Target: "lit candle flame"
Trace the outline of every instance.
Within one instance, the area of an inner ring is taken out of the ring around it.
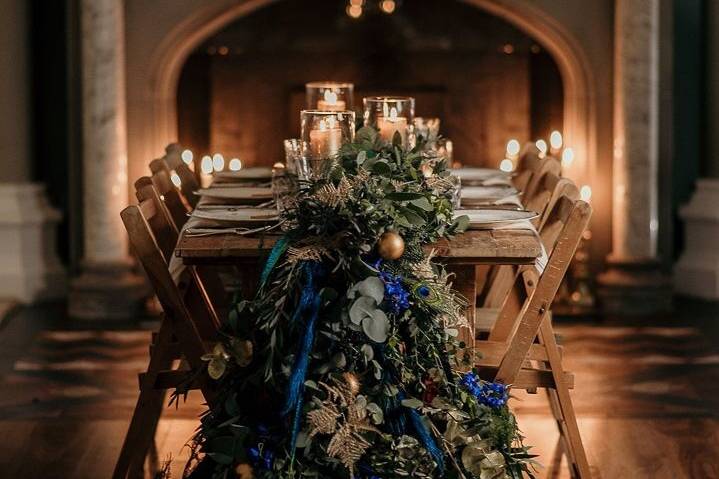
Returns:
[[[201,161],[201,172],[204,174],[208,175],[212,173],[213,169],[213,162],[211,157],[209,156],[204,156]]]
[[[176,172],[175,170],[172,170],[170,176],[171,180],[175,187],[179,188],[181,185],[181,180],[179,176]]]
[[[542,139],[538,139],[535,144],[537,148],[540,152],[540,157],[544,157],[546,154],[548,147],[546,141]]]
[[[222,171],[224,168],[224,158],[222,154],[216,153],[212,158],[212,165],[214,170],[217,171]]]
[[[513,171],[514,167],[512,160],[508,159],[503,159],[500,164],[500,170],[505,172],[509,172]]]
[[[561,163],[563,167],[567,168],[568,167],[573,163],[574,159],[574,152],[572,148],[567,148],[563,151],[562,156]]]
[[[184,162],[189,166],[192,162],[194,156],[192,151],[188,149],[186,149],[181,153],[181,157]]]
[[[583,201],[587,202],[591,199],[592,193],[591,187],[587,185],[585,185],[581,187],[580,192],[580,197]]]
[[[506,148],[507,154],[510,157],[514,157],[518,155],[520,151],[520,146],[519,142],[515,139],[510,139],[507,144]]]
[[[241,160],[238,158],[232,158],[229,163],[229,167],[230,171],[237,171],[241,170],[242,166]]]
[[[328,103],[329,104],[334,105],[338,102],[337,101],[338,98],[336,93],[330,90],[325,90],[324,95],[324,101]]]
[[[398,117],[398,112],[396,107],[392,107],[390,110],[389,115],[389,119],[392,121],[396,121]]]
[[[553,149],[557,150],[561,148],[563,144],[563,139],[562,135],[559,131],[555,130],[550,135],[550,144]]]

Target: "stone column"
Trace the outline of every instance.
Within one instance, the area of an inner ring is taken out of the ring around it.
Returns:
[[[122,0],[81,0],[82,72],[83,138],[84,257],[81,276],[73,281],[69,305],[69,316],[82,319],[128,319],[140,313],[145,290],[143,281],[134,273],[128,251],[127,236],[120,218],[120,212],[128,203],[126,104],[125,100],[124,11]]]
[[[32,153],[30,127],[30,109],[29,41],[28,30],[29,22],[28,1],[0,0],[0,100],[0,298],[26,302],[60,296],[65,293],[66,280],[63,268],[57,257],[55,247],[55,229],[61,215],[47,204],[43,185],[31,183]]]
[[[611,313],[648,313],[667,310],[671,307],[671,292],[666,279],[661,272],[657,254],[658,210],[659,121],[660,39],[660,0],[617,0],[615,14],[614,110],[612,252],[607,260],[608,270],[600,278],[598,291],[604,310]]]
[[[679,293],[711,300],[719,300],[719,217],[719,137],[716,133],[719,128],[719,1],[708,1],[705,14],[707,28],[706,43],[706,86],[706,140],[705,147],[707,164],[703,165],[702,177],[697,183],[696,190],[689,203],[680,209],[680,216],[685,224],[685,248],[675,268],[674,276],[676,289]]]

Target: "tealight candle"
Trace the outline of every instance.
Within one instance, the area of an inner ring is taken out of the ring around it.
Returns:
[[[335,155],[339,150],[342,144],[343,137],[341,128],[336,125],[333,118],[329,118],[326,120],[320,120],[318,129],[314,129],[309,132],[310,144],[310,150],[314,158],[329,158]]]
[[[399,132],[402,140],[402,144],[407,144],[408,121],[406,117],[399,116],[396,108],[392,106],[389,111],[389,115],[380,117],[377,118],[377,129],[378,127],[380,137],[386,141],[391,142],[394,136],[395,132]]]
[[[325,90],[324,92],[323,99],[318,100],[317,105],[317,109],[323,111],[342,111],[346,110],[346,102],[342,100],[338,100],[338,94],[331,90]]]

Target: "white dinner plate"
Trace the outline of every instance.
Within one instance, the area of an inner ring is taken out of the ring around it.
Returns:
[[[226,209],[209,209],[211,210],[195,209],[192,214],[192,217],[207,220],[225,223],[249,223],[257,225],[277,222],[279,218],[276,210],[264,208],[237,208],[229,207]]]
[[[235,186],[227,186],[223,187],[218,187],[202,188],[195,193],[200,196],[205,196],[213,198],[245,200],[258,199],[270,199],[273,197],[272,188]]]
[[[236,171],[225,171],[217,172],[213,175],[218,178],[241,180],[269,180],[272,176],[272,169],[269,167],[249,167]]]
[[[492,178],[508,178],[509,174],[498,169],[474,167],[466,167],[452,170],[452,174],[460,177],[462,181],[482,181]]]
[[[480,200],[484,202],[493,202],[519,193],[516,188],[509,186],[462,186],[461,191],[461,200]]]
[[[466,215],[470,220],[470,228],[479,228],[487,226],[500,226],[506,224],[531,220],[538,217],[538,213],[532,211],[518,210],[490,209],[461,209],[454,212],[455,217]]]

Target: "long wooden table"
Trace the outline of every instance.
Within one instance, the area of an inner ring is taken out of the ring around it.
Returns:
[[[442,258],[445,263],[454,265],[505,264],[530,264],[541,254],[541,247],[537,235],[528,230],[499,229],[501,230],[470,230],[451,239],[444,239],[426,246],[427,252],[434,250],[436,256]],[[231,233],[202,236],[185,235],[183,231],[174,253],[187,265],[204,265],[213,264],[238,265],[256,262],[269,252],[280,235],[272,234],[249,237]]]
[[[524,229],[499,229],[495,230],[470,230],[451,239],[444,239],[425,247],[428,252],[434,250],[435,255],[447,264],[449,270],[456,275],[453,284],[454,288],[470,301],[467,316],[471,329],[461,334],[463,340],[471,342],[474,338],[474,329],[475,309],[473,300],[477,295],[476,266],[481,265],[506,264],[532,264],[541,253],[540,241],[535,232]],[[185,235],[183,231],[176,247],[175,254],[182,259],[184,264],[201,266],[214,265],[234,265],[242,267],[248,274],[255,275],[269,252],[280,236],[276,234],[251,237],[231,233],[206,236]]]

